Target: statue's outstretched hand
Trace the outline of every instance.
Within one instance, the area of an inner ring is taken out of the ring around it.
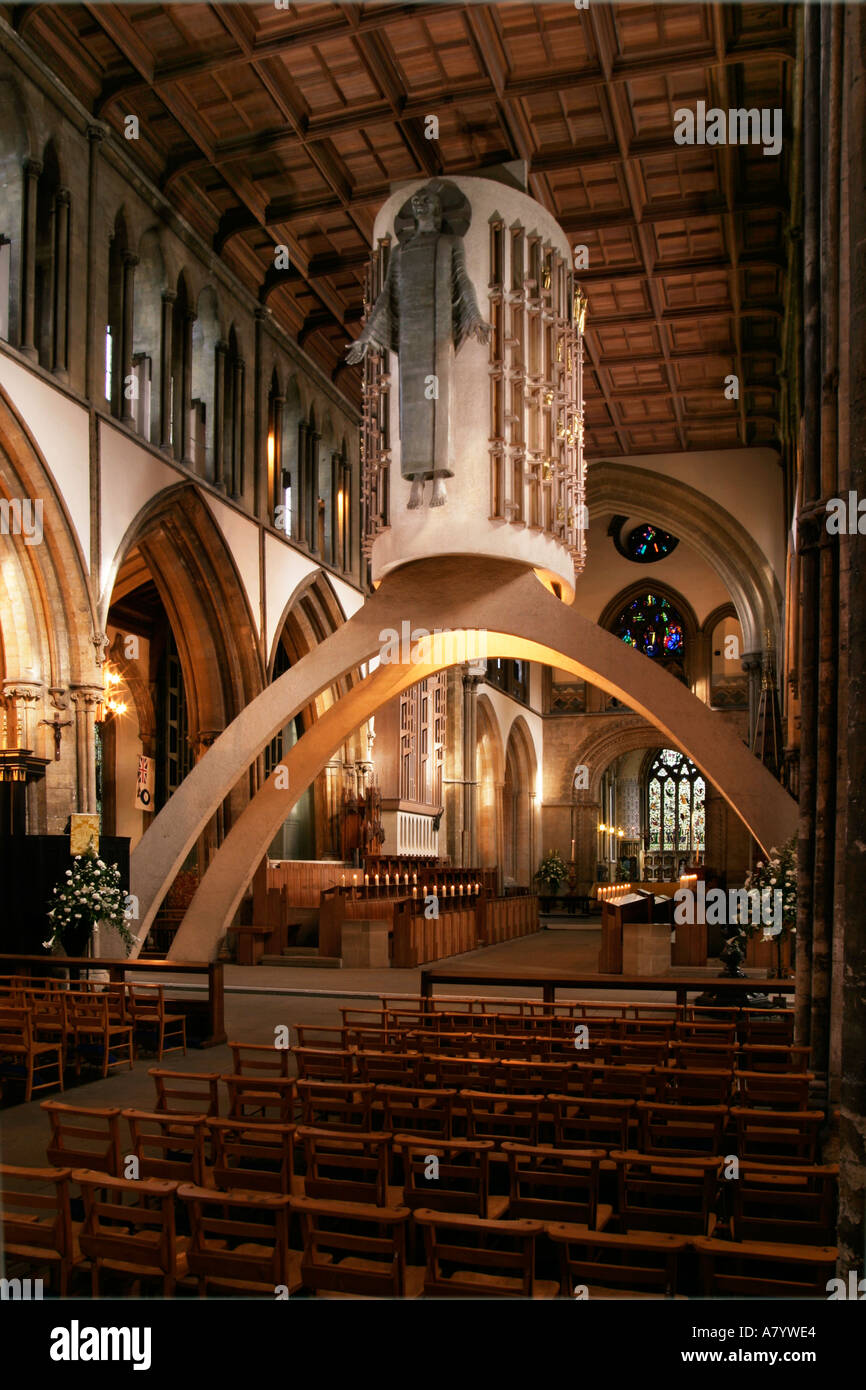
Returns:
[[[346,356],[346,363],[353,365],[362,361],[367,353],[369,345],[368,342],[362,339],[358,339],[350,346]]]
[[[492,330],[492,325],[483,321],[479,321],[471,332],[484,344],[488,344]]]

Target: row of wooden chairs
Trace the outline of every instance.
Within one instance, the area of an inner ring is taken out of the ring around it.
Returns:
[[[228,1118],[290,1123],[297,1119],[316,1128],[370,1131],[379,1128],[446,1139],[462,1137],[549,1144],[562,1148],[579,1145],[701,1155],[729,1151],[747,1160],[810,1164],[816,1161],[824,1113],[820,1111],[766,1109],[701,1100],[663,1090],[660,1099],[629,1095],[586,1094],[488,1090],[482,1085],[462,1086],[463,1076],[450,1086],[404,1086],[384,1082],[352,1083],[242,1074],[190,1074],[151,1069],[156,1088],[155,1110],[161,1114],[195,1112],[217,1117],[221,1112],[219,1085],[226,1086]]]
[[[17,1080],[23,1082],[25,1101],[29,1101],[35,1091],[64,1087],[64,1074],[72,1065],[78,1077],[84,1065],[96,1065],[103,1077],[118,1067],[132,1067],[138,1041],[154,1039],[160,1060],[167,1051],[186,1050],[185,1017],[167,1012],[162,987],[154,985],[110,985],[101,990],[67,990],[19,986],[8,989],[0,999],[0,1081]]]
[[[491,1109],[489,1097],[466,1095],[474,1131],[465,1139],[378,1130],[338,1130],[260,1119],[72,1107],[58,1102],[42,1102],[52,1125],[47,1157],[57,1167],[86,1166],[114,1177],[163,1178],[228,1189],[249,1189],[386,1205],[428,1206],[498,1219],[506,1215],[582,1222],[592,1229],[604,1229],[614,1207],[600,1202],[600,1184],[609,1172],[618,1187],[618,1219],[622,1230],[666,1222],[668,1228],[712,1235],[720,1196],[733,1193],[735,1239],[748,1238],[749,1225],[760,1224],[763,1238],[790,1241],[793,1228],[800,1232],[800,1243],[832,1237],[837,1169],[830,1166],[796,1165],[739,1160],[732,1171],[731,1158],[666,1148],[651,1152],[595,1146],[567,1131],[568,1146],[522,1142],[516,1137],[534,1098],[521,1098],[521,1105],[505,1116]],[[506,1191],[493,1191],[496,1162],[508,1166]],[[122,1143],[121,1118],[129,1123],[129,1144]],[[680,1184],[666,1190],[671,1174],[681,1174]],[[648,1183],[653,1202],[641,1203]],[[753,1211],[737,1204],[754,1197]]]
[[[28,1169],[0,1166],[6,1255],[26,1265],[56,1270],[61,1294],[67,1293],[72,1273],[89,1265],[92,1295],[99,1297],[106,1274],[140,1287],[155,1279],[165,1297],[175,1295],[179,1285],[206,1297],[210,1293],[287,1297],[305,1291],[327,1296],[384,1297],[570,1297],[623,1295],[674,1296],[678,1284],[677,1261],[690,1250],[697,1252],[705,1295],[825,1297],[837,1253],[833,1247],[728,1243],[709,1237],[653,1232],[604,1232],[581,1225],[522,1217],[508,1220],[403,1206],[375,1206],[286,1194],[223,1192],[163,1179],[127,1180],[84,1169]],[[536,1246],[545,1238],[559,1255],[559,1281],[537,1277]],[[424,1234],[426,1265],[410,1265],[409,1221]],[[73,1223],[70,1192],[72,1182],[82,1191],[84,1221]],[[290,1245],[292,1216],[301,1224],[299,1249]],[[184,1212],[183,1235],[179,1232],[178,1211]]]

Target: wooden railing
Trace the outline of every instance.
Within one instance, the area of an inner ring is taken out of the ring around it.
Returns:
[[[342,924],[347,920],[385,920],[391,922],[391,966],[406,968],[524,936],[539,930],[539,908],[537,896],[493,898],[482,894],[474,898],[440,898],[437,917],[425,917],[423,901],[412,897],[353,897],[350,892],[336,889],[323,892],[319,923],[319,954],[338,958],[342,953]]]

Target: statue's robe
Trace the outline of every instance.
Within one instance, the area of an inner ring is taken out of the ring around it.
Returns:
[[[454,439],[451,426],[456,351],[482,319],[466,269],[462,239],[444,232],[416,233],[393,250],[384,286],[362,335],[384,349],[395,351],[399,359],[401,475],[408,480],[433,478],[434,474],[453,476]]]

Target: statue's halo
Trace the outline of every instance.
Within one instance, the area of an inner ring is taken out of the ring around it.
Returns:
[[[421,187],[413,190],[395,217],[394,228],[398,241],[403,244],[415,230],[416,220],[411,207],[412,199],[421,191],[434,193],[439,197],[442,213],[442,232],[461,237],[467,232],[471,221],[471,207],[465,194],[451,181],[440,179],[433,179]]]

